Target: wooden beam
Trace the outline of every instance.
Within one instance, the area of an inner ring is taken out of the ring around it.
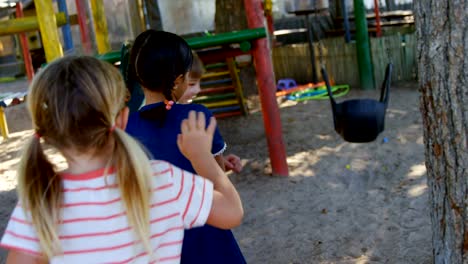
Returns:
[[[29,17],[19,18],[6,20],[4,21],[0,21],[0,36],[4,35],[8,35],[21,33],[35,31],[39,30],[39,24],[38,20],[36,16]],[[67,22],[66,17],[64,13],[60,12],[55,14],[56,26],[64,26]]]
[[[37,14],[37,19],[39,23],[39,27],[46,57],[46,61],[50,62],[54,60],[63,56],[63,52],[60,40],[58,33],[57,22],[56,17],[54,12],[54,8],[52,0],[34,0],[35,5]],[[67,23],[66,18],[64,23]]]
[[[108,31],[106,17],[104,9],[104,4],[103,0],[91,0],[91,5],[92,13],[94,24],[96,43],[98,50],[98,54],[103,54],[110,51],[111,49],[108,36]]]

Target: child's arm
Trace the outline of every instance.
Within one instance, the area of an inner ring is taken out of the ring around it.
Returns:
[[[16,250],[10,250],[7,259],[6,264],[19,264],[17,263],[26,264],[47,264],[48,262],[47,260],[41,257],[35,256],[28,254],[26,254]]]
[[[211,152],[211,147],[213,135],[216,126],[216,122],[214,118],[211,119],[208,128],[205,129],[206,122],[204,113],[199,112],[197,117],[195,112],[191,111],[188,118],[182,122],[181,129],[182,133],[178,138],[178,145],[181,151],[191,162],[197,174],[213,182],[214,188],[212,207],[208,218],[207,223],[216,227],[221,228],[228,229],[239,225],[243,217],[243,210],[240,198],[234,186],[216,161]]]
[[[218,164],[223,171],[228,171],[228,169],[226,165],[224,156],[221,154],[216,156],[215,155],[215,159]]]
[[[237,156],[233,154],[229,154],[225,156],[223,156],[224,161],[223,163],[225,167],[225,171],[227,171],[231,170],[236,173],[240,173],[243,167],[241,161],[241,159]]]

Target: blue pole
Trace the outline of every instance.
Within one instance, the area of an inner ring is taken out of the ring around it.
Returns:
[[[64,48],[67,53],[69,52],[73,52],[74,47],[73,42],[71,31],[70,22],[67,7],[66,0],[57,0],[59,11],[65,13],[67,24],[62,27],[62,31],[64,40]]]
[[[349,43],[351,40],[350,29],[349,20],[346,3],[346,0],[342,0],[341,3],[343,16],[345,35],[345,39],[346,43]]]

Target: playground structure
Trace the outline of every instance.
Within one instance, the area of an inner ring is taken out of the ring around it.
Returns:
[[[73,48],[73,43],[71,38],[70,25],[79,25],[82,39],[81,40],[85,48],[90,46],[89,32],[85,24],[87,18],[82,1],[76,0],[77,10],[77,14],[69,16],[65,0],[57,0],[59,13],[55,13],[51,0],[34,0],[37,16],[24,17],[22,1],[15,2],[16,14],[16,18],[0,22],[0,35],[19,34],[22,53],[27,74],[28,80],[31,81],[34,75],[34,70],[25,33],[39,30],[47,61],[48,62],[63,56],[63,48],[58,34],[57,27],[63,26],[62,29],[65,49],[69,50]],[[103,12],[103,0],[91,0],[91,5],[93,9],[98,11],[92,12],[95,25],[96,42],[98,47],[98,52],[103,53],[109,51],[110,48],[107,36],[107,29],[105,16]],[[8,138],[8,128],[3,108],[7,106],[6,102],[18,98],[16,94],[10,94],[3,97],[0,113],[0,132],[4,138]],[[24,100],[24,94],[21,98]]]
[[[239,70],[234,59],[235,58],[228,58],[222,63],[206,65],[209,71],[202,76],[201,90],[198,96],[192,101],[195,103],[203,104],[212,111],[215,117],[220,118],[238,115],[247,115],[248,111],[243,93],[242,85],[239,76]]]
[[[287,175],[287,167],[278,108],[276,101],[275,80],[267,37],[267,32],[264,28],[264,14],[269,14],[271,6],[266,2],[266,12],[263,12],[261,0],[245,0],[245,7],[250,29],[204,37],[186,39],[189,45],[200,53],[200,57],[210,69],[203,78],[203,84],[211,84],[229,81],[230,87],[206,87],[195,101],[208,105],[217,116],[224,116],[247,113],[234,58],[242,54],[249,54],[253,55],[257,72],[257,80],[264,118],[264,122],[273,174]],[[356,43],[344,48],[345,50],[354,45],[355,50],[359,68],[359,81],[362,89],[373,89],[382,76],[373,67],[376,63],[383,64],[383,57],[370,56],[369,41],[366,20],[366,14],[361,1],[355,0]],[[83,13],[77,0],[77,14],[68,16],[65,11],[54,15],[52,7],[48,6],[52,1],[42,1],[36,0],[37,10],[43,17],[39,16],[33,19],[36,24],[35,28],[48,34],[43,34],[45,51],[48,62],[63,55],[63,50],[59,41],[49,41],[57,35],[57,25],[61,25],[61,16],[67,25],[83,24]],[[98,52],[97,57],[112,63],[118,63],[121,59],[120,53],[110,51],[106,21],[104,12],[103,1],[91,0],[90,7],[92,11],[96,44]],[[289,94],[288,97],[298,101],[312,99],[319,99],[325,90],[317,88],[318,81],[310,87],[306,87],[302,90]],[[221,70],[216,70],[210,65],[223,62],[227,69]],[[327,56],[332,56],[327,49],[323,52],[319,50],[320,58]],[[336,87],[342,89],[338,94],[345,93],[349,87],[341,86]],[[308,50],[317,50],[317,45],[311,43]],[[82,30],[80,36],[89,36],[89,32]],[[385,45],[385,41],[379,41],[379,45]],[[338,83],[350,83],[346,80]],[[268,31],[272,31],[269,23]],[[312,61],[317,58],[310,56]],[[215,89],[220,94],[214,94]],[[376,21],[380,16],[376,14]],[[266,20],[271,23],[271,18]],[[329,72],[336,73],[333,69]],[[22,33],[21,30],[14,33]],[[402,69],[396,67],[397,71]],[[278,63],[274,63],[277,68]],[[322,47],[321,43],[318,47]]]
[[[276,100],[274,86],[275,81],[268,43],[265,37],[266,31],[263,27],[263,13],[262,0],[245,0],[245,4],[249,28],[253,29],[255,37],[248,37],[250,44],[241,39],[239,35],[232,35],[230,40],[222,39],[215,35],[204,41],[197,39],[192,40],[191,47],[195,49],[213,45],[232,43],[240,43],[243,47],[252,45],[252,52],[256,66],[258,86],[261,97],[262,110],[264,115],[264,122],[273,175],[288,176],[288,169],[278,106]],[[6,31],[11,27],[0,24],[0,34],[17,34],[39,29],[42,39],[47,63],[64,55],[57,28],[59,19],[55,13],[52,0],[34,0],[37,14],[36,18],[28,18],[34,22],[25,28],[20,27],[28,24],[19,18],[13,19],[8,22],[13,26],[14,30]],[[90,0],[94,25],[94,31],[99,57],[112,63],[118,62],[120,58],[120,52],[107,54],[110,50],[103,0]],[[3,109],[0,113],[0,118],[3,136],[8,138],[8,131]],[[76,0],[78,24],[82,27],[85,15],[80,8],[80,0]],[[89,43],[87,31],[83,29],[81,33],[82,43]],[[63,14],[64,18],[68,20],[70,16]]]

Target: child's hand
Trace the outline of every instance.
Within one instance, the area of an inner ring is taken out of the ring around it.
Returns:
[[[240,173],[243,167],[241,161],[241,159],[237,156],[233,154],[229,154],[229,155],[224,156],[224,163],[226,170],[227,171],[231,170],[236,173]]]
[[[190,111],[188,118],[182,121],[181,128],[181,134],[178,135],[177,143],[180,150],[185,157],[191,161],[196,158],[202,158],[206,155],[212,156],[211,151],[213,136],[216,126],[216,121],[213,116],[210,120],[209,126],[205,129],[206,123],[205,116],[203,112],[198,112],[198,114],[194,111]]]

